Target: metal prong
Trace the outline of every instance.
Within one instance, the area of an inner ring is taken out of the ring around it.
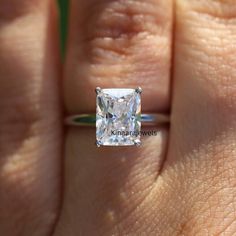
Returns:
[[[96,143],[95,143],[97,147],[101,147],[101,142],[100,141],[96,141]]]
[[[99,87],[98,86],[95,90],[96,94],[99,94],[101,92],[101,88]]]
[[[136,141],[134,142],[135,146],[139,147],[137,146],[141,146],[141,141]]]
[[[140,87],[136,88],[135,91],[139,94],[143,93],[142,92],[142,88]]]

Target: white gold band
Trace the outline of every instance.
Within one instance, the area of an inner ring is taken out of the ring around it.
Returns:
[[[81,114],[77,115],[74,115],[70,116],[65,119],[65,124],[71,126],[95,126],[96,122],[96,115],[94,114]],[[157,114],[153,113],[155,114],[142,114],[141,117],[141,121],[142,125],[147,126],[156,126],[170,122],[170,118],[169,115],[165,114]]]

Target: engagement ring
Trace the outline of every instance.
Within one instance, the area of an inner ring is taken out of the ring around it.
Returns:
[[[98,147],[103,146],[130,146],[134,145],[139,146],[141,143],[141,126],[157,126],[169,122],[169,116],[165,114],[141,114],[141,98],[142,90],[141,88],[131,89],[124,89],[118,88],[106,89],[96,88],[96,114],[80,114],[67,117],[65,121],[66,125],[81,126],[96,126],[96,143]]]

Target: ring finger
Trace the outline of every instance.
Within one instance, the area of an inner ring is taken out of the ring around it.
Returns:
[[[94,112],[95,102],[94,88],[98,86],[102,88],[106,87],[135,88],[139,86],[143,88],[143,98],[142,104],[144,112],[164,112],[169,110],[172,25],[172,0],[125,1],[121,0],[104,1],[92,0],[73,0],[71,4],[70,29],[67,55],[64,73],[64,91],[67,114],[86,112]],[[138,232],[145,229],[134,224],[133,228],[126,226],[133,220],[140,220],[151,201],[147,201],[147,196],[151,196],[152,190],[165,153],[167,130],[163,127],[156,137],[147,137],[144,141],[144,145],[140,148],[97,149],[94,145],[94,130],[69,128],[66,143],[65,184],[65,198],[61,218],[58,226],[67,236],[71,229],[62,226],[68,225],[81,235],[113,234],[122,228],[122,234],[126,236],[125,230]],[[69,204],[74,197],[75,199],[73,206]]]

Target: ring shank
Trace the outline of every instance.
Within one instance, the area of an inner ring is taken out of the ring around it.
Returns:
[[[96,122],[96,115],[94,114],[81,114],[77,115],[74,115],[70,116],[65,119],[65,124],[71,126],[95,126]],[[165,114],[152,113],[148,114],[142,114],[141,117],[141,121],[142,125],[147,126],[155,126],[167,123],[171,122],[170,121],[169,115]]]

